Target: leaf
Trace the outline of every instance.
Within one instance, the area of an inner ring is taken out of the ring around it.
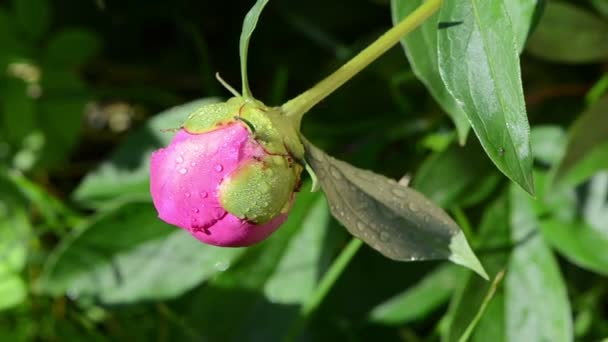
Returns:
[[[532,150],[535,158],[540,161],[549,165],[553,165],[559,162],[562,157],[566,147],[566,135],[563,129],[558,126],[536,126],[531,129],[531,138]]]
[[[446,88],[440,76],[437,55],[437,35],[438,13],[429,18],[416,30],[410,33],[401,40],[401,42],[408,60],[413,71],[417,77],[426,87],[434,98],[441,106],[444,111],[450,116],[456,127],[460,143],[464,144],[469,131],[470,126],[466,115],[459,106]],[[391,8],[393,24],[396,24],[411,13],[424,2],[421,0],[391,0]]]
[[[0,85],[0,131],[4,139],[16,147],[20,147],[24,137],[35,130],[36,124],[36,105],[34,101],[27,93],[27,85],[23,80],[12,78],[5,78]]]
[[[472,127],[489,157],[504,174],[530,193],[534,193],[532,173],[532,157],[529,138],[530,133],[524,101],[518,57],[513,30],[503,1],[465,0],[467,1],[447,1],[442,5],[439,22],[451,22],[464,21],[461,25],[454,26],[439,31],[438,40],[438,53],[440,74],[447,88],[461,106],[469,119]]]
[[[75,191],[73,195],[74,199],[88,206],[99,206],[125,197],[136,196],[149,196],[149,161],[151,153],[156,149],[166,146],[174,135],[166,130],[179,128],[189,114],[201,106],[219,101],[214,98],[195,101],[166,110],[149,120],[144,127],[132,135],[114,151],[109,160],[104,162],[95,170],[87,175]]]
[[[0,211],[0,311],[19,304],[27,297],[27,287],[20,275],[26,263],[28,242],[31,229],[26,210],[16,190],[6,179],[4,174],[0,172]]]
[[[533,208],[532,199],[519,189],[511,186],[510,197],[512,212],[510,223],[512,230],[511,237],[516,246],[511,254],[505,282],[505,289],[506,317],[507,325],[506,332],[508,341],[573,341],[571,310],[564,281],[562,277],[556,260],[541,235],[537,234],[538,223]]]
[[[254,5],[247,14],[244,19],[240,39],[239,45],[242,85],[242,95],[246,98],[251,98],[252,96],[248,80],[247,67],[247,63],[249,43],[253,32],[257,25],[261,13],[269,0],[257,0]]]
[[[583,203],[583,211],[582,215],[585,222],[608,236],[608,225],[605,223],[608,222],[608,172],[600,172],[593,176],[587,185],[587,195]]]
[[[602,61],[608,57],[608,42],[605,38],[608,34],[608,22],[599,18],[595,15],[577,6],[561,1],[549,1],[541,18],[537,28],[530,38],[526,50],[530,54],[550,61],[566,63],[586,63]]]
[[[540,228],[546,241],[563,256],[573,263],[581,267],[603,275],[608,275],[608,255],[606,252],[608,249],[608,235],[592,227],[584,222],[580,222],[569,223],[554,219],[551,219],[540,222]]]
[[[323,244],[329,220],[329,214],[327,203],[323,197],[319,196],[314,202],[307,215],[301,223],[297,232],[289,241],[287,248],[273,274],[264,285],[264,293],[271,302],[287,304],[302,303],[312,294],[316,286],[321,260]]]
[[[433,311],[448,300],[459,284],[464,280],[465,276],[461,269],[453,265],[444,265],[434,270],[426,276],[417,284],[392,298],[377,306],[370,313],[369,320],[376,323],[391,325],[399,325],[424,318]]]
[[[579,117],[572,126],[569,133],[568,142],[565,154],[555,172],[555,183],[575,185],[588,178],[599,170],[608,169],[608,115],[605,114],[608,109],[608,96],[604,96]]]
[[[174,298],[189,290],[215,274],[224,270],[243,253],[242,249],[220,248],[202,244],[185,231],[168,225],[159,220],[152,204],[145,202],[133,201],[120,204],[96,217],[69,238],[64,240],[51,256],[45,267],[39,284],[41,291],[55,296],[67,293],[72,299],[93,297],[104,303],[129,303],[145,300],[156,300]]]
[[[504,1],[504,5],[510,17],[516,42],[517,50],[520,54],[523,50],[531,28],[535,11],[540,7],[544,0],[510,0],[508,1]]]
[[[50,8],[48,0],[13,0],[13,5],[18,24],[20,25],[21,30],[27,34],[32,40],[39,40],[48,31],[50,24]]]
[[[506,267],[508,254],[508,245],[510,241],[509,232],[509,209],[507,197],[503,195],[486,207],[481,222],[479,232],[479,250],[485,252],[482,256],[483,265],[493,277]],[[458,341],[465,333],[479,311],[484,302],[485,296],[491,289],[491,284],[477,277],[469,276],[454,296],[448,312],[449,322],[447,330],[441,340],[446,341]],[[492,310],[497,306],[501,306],[500,299],[501,295],[500,288],[496,298],[488,304],[488,310]],[[486,333],[488,324],[483,316],[478,323],[480,328],[485,330],[481,333]],[[504,325],[504,321],[490,322],[494,328],[501,330],[501,325]],[[473,331],[472,339],[477,340],[477,331]]]
[[[48,43],[44,52],[44,63],[53,67],[70,68],[79,66],[83,64],[90,58],[100,51],[100,41],[96,34],[85,29],[66,29],[53,35]]]
[[[458,206],[462,208],[474,205],[482,200],[492,192],[500,179],[493,166],[484,153],[477,141],[471,141],[464,146],[451,145],[448,149],[432,155],[423,162],[414,178],[413,187],[427,196],[441,207],[447,208]]]
[[[307,160],[316,173],[320,184],[327,197],[332,214],[351,234],[360,239],[387,257],[398,261],[411,261],[437,259],[446,259],[469,268],[486,278],[485,271],[468,245],[465,237],[456,224],[444,211],[433,204],[419,192],[403,186],[392,180],[369,171],[359,169],[347,163],[335,159],[317,148],[303,138]]]

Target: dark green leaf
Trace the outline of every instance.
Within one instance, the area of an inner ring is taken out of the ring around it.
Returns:
[[[484,153],[477,141],[471,141],[463,147],[452,145],[446,150],[432,155],[422,163],[414,178],[413,187],[427,196],[434,202],[447,209],[453,206],[465,207],[474,205],[485,198],[496,186],[500,178],[494,167]]]
[[[394,260],[407,261],[438,259],[446,259],[469,268],[486,278],[485,271],[470,248],[462,232],[454,221],[442,210],[417,191],[397,184],[397,182],[369,171],[359,169],[347,163],[338,160],[326,154],[304,139],[307,160],[316,173],[320,184],[327,197],[332,214],[350,233],[359,238],[384,255]]]
[[[46,33],[50,25],[50,8],[48,0],[13,0],[14,11],[21,30],[34,40],[38,40]]]
[[[44,53],[44,64],[55,67],[68,68],[75,67],[85,63],[90,58],[99,52],[100,44],[98,37],[94,33],[84,29],[68,29],[59,32],[52,36],[48,44]]]
[[[554,219],[541,222],[540,227],[548,243],[562,255],[575,264],[590,270],[604,275],[608,275],[608,243],[608,234],[602,232],[583,222],[568,223]]]
[[[565,154],[555,173],[555,182],[573,185],[580,183],[598,171],[604,169],[608,169],[608,115],[605,114],[608,109],[608,96],[604,96],[579,117],[572,127],[569,134],[568,143]]]
[[[532,170],[532,157],[529,138],[530,132],[526,112],[520,75],[519,61],[512,27],[503,1],[463,0],[465,1],[446,1],[442,6],[439,20],[443,22],[463,21],[463,24],[439,31],[438,44],[439,68],[447,88],[461,106],[469,119],[472,127],[489,157],[504,174],[530,193],[534,193]]]
[[[608,58],[608,42],[605,38],[608,34],[608,22],[577,6],[561,1],[549,1],[547,5],[536,30],[531,36],[525,50],[535,56],[552,61],[568,63],[586,63],[600,61]]]
[[[28,85],[22,80],[14,78],[9,78],[0,83],[0,131],[7,141],[20,148],[22,141],[26,135],[34,131],[36,124],[36,105],[34,100],[28,94]]]
[[[466,115],[458,105],[452,96],[448,91],[440,77],[437,55],[437,38],[438,14],[435,14],[424,22],[420,27],[406,36],[401,41],[407,57],[412,69],[416,75],[425,85],[435,99],[441,106],[446,113],[450,116],[456,127],[458,134],[459,140],[463,145],[469,132],[470,126]],[[424,2],[421,0],[391,0],[391,6],[393,23],[396,24],[412,12]]]
[[[188,103],[168,110],[159,114],[146,123],[143,128],[128,138],[113,154],[109,160],[103,163],[98,169],[87,175],[75,191],[74,198],[78,201],[88,205],[98,206],[125,196],[144,195],[149,195],[149,157],[154,150],[167,145],[174,134],[168,130],[180,128],[188,115],[201,106],[219,101],[215,99],[205,99]]]
[[[369,319],[373,322],[390,325],[398,325],[423,318],[447,301],[455,290],[464,279],[465,275],[462,269],[452,265],[446,265],[438,268],[430,273],[417,284],[376,307],[371,311]]]
[[[138,201],[121,204],[95,218],[69,238],[65,239],[46,264],[40,283],[41,291],[57,296],[66,293],[72,298],[93,297],[104,303],[126,303],[153,299],[157,300],[176,297],[210,277],[230,266],[234,259],[242,255],[243,249],[220,248],[202,244],[185,231],[168,225],[159,220],[152,204]]]
[[[242,95],[247,98],[252,96],[248,80],[247,67],[247,63],[249,43],[253,32],[257,25],[261,13],[269,0],[257,0],[253,7],[250,10],[245,17],[241,33],[239,46],[242,84]]]
[[[505,303],[507,326],[506,332],[508,341],[571,341],[573,337],[571,311],[564,281],[561,275],[558,264],[543,238],[538,232],[538,224],[533,207],[532,199],[518,188],[511,187],[510,197],[512,212],[510,223],[512,228],[511,238],[516,245],[510,257],[509,266],[505,282]]]

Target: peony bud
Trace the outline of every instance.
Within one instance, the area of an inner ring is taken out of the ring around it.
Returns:
[[[217,246],[247,246],[265,239],[285,221],[294,198],[294,192],[298,186],[302,168],[298,161],[304,152],[294,127],[279,112],[256,101],[246,101],[241,98],[233,98],[226,102],[205,106],[190,116],[168,146],[153,153],[151,163],[151,194],[160,218],[166,222],[187,230],[200,241]]]

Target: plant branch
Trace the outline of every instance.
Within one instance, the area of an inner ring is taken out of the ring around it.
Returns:
[[[399,42],[402,37],[416,28],[437,11],[441,7],[442,0],[428,0],[400,22],[381,36],[375,41],[346,63],[332,74],[308,90],[285,103],[282,107],[283,112],[288,116],[292,117],[298,128],[304,114],[314,106],[336,90],[383,54],[389,49]]]

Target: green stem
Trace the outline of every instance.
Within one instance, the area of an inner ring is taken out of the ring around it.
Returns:
[[[353,77],[383,54],[389,49],[399,42],[402,37],[416,28],[437,11],[441,7],[442,0],[428,0],[398,24],[388,31],[333,73],[310,89],[306,91],[285,103],[282,107],[283,112],[288,116],[292,117],[298,127],[304,114],[346,82]]]
[[[363,243],[360,239],[352,238],[348,245],[346,246],[332,264],[328,271],[324,275],[316,289],[304,304],[303,304],[298,317],[294,322],[288,331],[283,341],[293,341],[299,334],[308,320],[329,292],[338,278],[343,272]]]

